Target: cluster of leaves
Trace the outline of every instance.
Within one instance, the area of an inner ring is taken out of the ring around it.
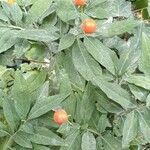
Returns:
[[[88,0],[86,7],[76,7],[72,0],[19,0],[11,4],[1,0],[0,5],[0,98],[0,150],[26,150],[30,149],[39,150],[141,150],[150,148],[150,136],[150,35],[150,27],[148,21],[144,21],[137,19],[134,12],[134,8],[138,9],[137,6],[138,0],[133,2],[124,0]],[[56,125],[53,120],[54,110],[61,107],[70,115],[69,122],[60,126]],[[87,18],[92,18],[96,21],[97,29],[96,33],[87,35],[83,33],[80,27],[82,21]],[[145,0],[145,5],[141,8],[146,9],[147,13],[146,18],[149,18],[148,12],[150,12],[148,5],[149,0]]]

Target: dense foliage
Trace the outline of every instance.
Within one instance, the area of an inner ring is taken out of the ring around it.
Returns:
[[[150,45],[150,28],[149,24],[150,0],[80,0],[12,0],[0,0],[0,101],[0,150],[27,150],[31,149],[36,150],[139,150],[150,149]],[[63,114],[53,114],[58,110],[63,110]]]

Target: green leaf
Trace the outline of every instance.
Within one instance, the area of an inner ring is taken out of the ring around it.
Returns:
[[[150,75],[150,64],[149,66],[150,58],[150,39],[144,32],[142,35],[142,47],[140,59],[139,63],[139,67],[141,71],[145,73],[145,75]]]
[[[59,76],[60,80],[60,93],[66,93],[70,94],[72,90],[71,84],[69,79],[68,75],[65,70],[60,70],[60,74],[59,72],[60,76],[59,74],[60,78]]]
[[[140,24],[138,23],[140,22],[133,20],[121,20],[123,21],[118,21],[111,23],[107,23],[107,25],[102,26],[100,31],[99,31],[103,36],[107,37],[111,37],[117,35],[123,34],[123,33],[131,31]]]
[[[26,24],[29,25],[35,22],[37,22],[37,21],[44,13],[50,6],[52,4],[52,0],[43,0],[45,1],[41,0],[37,0],[32,6],[27,15],[26,20]]]
[[[147,108],[143,108],[145,109],[141,109],[141,111],[138,111],[138,114],[140,115],[138,115],[140,127],[140,131],[142,132],[144,137],[147,142],[149,142],[150,140],[150,122],[149,118],[150,114],[150,110]]]
[[[112,17],[125,17],[127,18],[132,15],[131,8],[132,8],[131,4],[132,3],[127,1],[121,0],[117,1],[119,0],[109,0],[107,3],[108,8],[109,12],[109,16]]]
[[[113,74],[115,74],[115,70],[114,63],[111,57],[111,53],[113,53],[110,49],[104,46],[99,40],[92,38],[85,38],[84,41],[84,43],[88,52],[92,55],[95,59],[96,60],[102,65],[109,71]]]
[[[46,128],[42,127],[36,127],[34,135],[33,133],[30,138],[33,143],[35,143],[43,145],[47,145],[60,146],[64,145],[64,140],[61,138],[56,134]]]
[[[127,73],[127,71],[129,68],[133,60],[134,55],[134,51],[130,49],[129,50],[122,52],[122,53],[119,60],[118,61],[116,68],[117,68],[117,72],[118,76],[122,76],[126,71]]]
[[[62,102],[62,106],[67,112],[67,113],[71,115],[71,118],[74,118],[76,109],[75,105],[76,107],[76,98],[74,94],[73,95],[73,91],[68,98],[64,101]]]
[[[8,134],[9,136],[9,132],[6,130],[8,130],[6,126],[1,122],[0,123],[0,138],[3,137],[7,136]]]
[[[18,4],[16,3],[15,3],[12,5],[10,5],[5,2],[1,4],[3,5],[2,6],[4,11],[8,18],[16,23],[16,25],[21,24],[22,19],[23,15],[22,11]]]
[[[126,119],[124,115],[124,117],[121,117],[115,116],[113,123],[113,128],[114,126],[113,130],[114,134],[118,137],[122,137],[123,135],[123,131],[125,120]]]
[[[150,93],[147,97],[146,102],[146,106],[149,107],[150,105]]]
[[[12,130],[14,132],[17,128],[19,124],[20,119],[19,118],[17,113],[16,112],[14,105],[14,101],[8,97],[5,97],[3,101],[3,109],[5,118],[8,124]]]
[[[15,36],[15,31],[7,29],[8,30],[6,30],[1,34],[0,41],[0,53],[4,52],[8,50],[10,48],[15,44],[17,40]]]
[[[33,71],[31,74],[26,80],[28,86],[28,90],[31,92],[32,92],[37,89],[41,86],[42,86],[46,79],[47,74],[46,70],[42,69],[43,70],[38,71],[40,70]]]
[[[119,113],[124,110],[119,106],[121,105],[118,105],[108,98],[106,94],[100,90],[96,90],[95,93],[97,100],[98,104],[97,105],[97,109],[101,111],[102,109],[102,108],[106,111],[112,113]]]
[[[79,91],[78,93],[74,93],[74,94],[76,101],[75,115],[75,117],[74,117],[76,121],[76,122],[80,124],[82,119],[81,118],[80,109],[81,111],[81,102],[83,95],[83,93]]]
[[[32,124],[28,122],[24,123],[24,124],[20,126],[20,131],[25,132],[23,133],[33,134],[34,132],[33,124]]]
[[[75,68],[75,67],[73,63],[71,54],[72,54],[71,50],[68,51],[68,49],[66,55],[61,53],[61,55],[59,55],[57,59],[58,59],[59,62],[60,60],[60,65],[64,65],[63,66],[65,69],[67,74],[68,74],[71,84],[72,85],[76,88],[82,91],[84,90],[85,82],[85,81],[81,75],[79,74]]]
[[[24,56],[24,54],[30,47],[30,42],[29,44],[28,40],[24,39],[19,39],[15,45],[14,53],[16,57],[21,57],[23,54]]]
[[[38,97],[37,101],[42,101],[48,97],[49,95],[49,82],[47,81],[41,86],[39,92],[40,90],[39,94],[40,93]]]
[[[18,31],[17,30],[17,35],[15,35],[19,38],[27,39],[37,41],[48,42],[56,40],[59,38],[59,35],[51,30],[51,31],[43,29],[26,29]]]
[[[9,19],[2,9],[0,9],[0,20],[2,20],[6,22],[9,22]]]
[[[77,129],[75,130],[69,134],[65,140],[65,144],[69,145],[68,146],[64,146],[59,149],[62,150],[74,150],[81,149],[80,144],[81,146],[81,138],[79,129]]]
[[[57,3],[57,14],[60,18],[62,21],[67,22],[71,20],[76,19],[78,17],[78,13],[72,1],[70,0],[58,0]]]
[[[28,134],[22,132],[18,132],[13,136],[13,140],[19,145],[25,148],[32,148],[32,145]]]
[[[29,60],[42,61],[44,61],[44,59],[46,56],[47,52],[46,48],[42,45],[38,44],[33,44],[31,48],[25,53],[25,57]]]
[[[81,108],[80,111],[81,118],[84,124],[89,122],[92,116],[92,114],[95,109],[95,104],[96,98],[94,96],[94,88],[89,82],[87,85],[81,101],[80,108]]]
[[[119,140],[119,139],[114,137],[114,136],[109,133],[107,134],[102,137],[104,148],[106,150],[117,150],[115,149],[119,150],[122,150],[121,140]]]
[[[26,81],[20,72],[18,72],[20,71],[16,72],[14,84],[12,91],[12,96],[14,100],[15,104],[15,107],[18,114],[21,119],[25,119],[25,118],[27,115],[30,109],[30,106],[32,101],[31,97],[32,98],[29,90],[28,89],[28,85]]]
[[[103,149],[103,145],[101,137],[97,137],[96,140],[96,142],[97,150],[102,150]]]
[[[132,75],[128,77],[124,80],[126,80],[128,82],[143,88],[149,90],[150,90],[150,78],[142,75]]]
[[[33,143],[34,150],[52,150],[50,148],[45,146],[34,144]]]
[[[85,10],[85,13],[89,16],[93,17],[94,18],[99,18],[99,19],[103,18],[107,18],[108,16],[108,11],[101,6],[103,6],[103,2],[107,1],[105,0],[96,1],[98,0],[92,0],[94,1],[90,1]]]
[[[66,34],[61,37],[58,50],[60,51],[68,48],[73,45],[73,44],[75,40],[75,36],[71,34]]]
[[[138,120],[137,115],[135,111],[133,111],[129,113],[126,117],[126,118],[123,129],[123,137],[122,142],[123,148],[126,148],[130,146],[130,142],[135,138],[138,132]]]
[[[64,123],[66,124],[62,124],[57,131],[59,133],[60,133],[65,137],[67,137],[73,133],[78,131],[80,129],[80,125],[75,123],[74,122],[71,126],[69,123]]]
[[[132,84],[127,85],[129,86],[130,90],[135,97],[137,99],[143,102],[145,102],[148,95],[149,91],[144,89],[144,88],[139,87]]]
[[[45,114],[51,110],[59,106],[60,106],[61,102],[68,97],[68,94],[59,94],[61,95],[57,95],[51,96],[42,101],[40,101],[36,103],[35,104],[32,108],[29,114],[29,119],[33,119]]]
[[[0,65],[0,79],[7,70],[7,68],[3,66]]]
[[[96,150],[96,142],[95,138],[93,134],[89,132],[85,132],[82,137],[82,146],[81,144],[82,150]]]
[[[100,133],[104,132],[106,128],[107,127],[111,127],[111,125],[107,117],[107,114],[102,114],[99,119],[98,122],[97,128]]]
[[[108,97],[109,98],[114,101],[121,105],[124,109],[133,108],[135,108],[136,107],[135,102],[132,98],[130,94],[125,90],[118,85],[114,83],[110,83],[102,80],[100,79],[101,80],[97,79],[94,79],[92,82],[100,88]]]
[[[85,47],[82,42],[78,41],[78,43],[75,43],[73,47],[72,53],[73,61],[74,65],[77,70],[85,79],[89,81],[93,79],[94,78],[96,77],[94,76],[100,77],[102,74],[101,68],[99,64],[92,58],[90,54],[88,54]]]

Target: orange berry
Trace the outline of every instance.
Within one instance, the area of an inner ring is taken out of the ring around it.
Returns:
[[[86,33],[90,34],[96,32],[97,27],[96,22],[92,19],[85,19],[82,24],[81,26],[81,30],[82,29],[84,33]]]
[[[87,0],[74,0],[74,4],[77,6],[82,6],[86,5]]]
[[[17,2],[15,1],[17,0],[7,0],[7,3],[11,5]]]
[[[59,109],[55,111],[54,115],[53,119],[54,118],[55,123],[59,124],[57,125],[62,125],[64,123],[68,122],[68,115],[65,110],[61,109]]]

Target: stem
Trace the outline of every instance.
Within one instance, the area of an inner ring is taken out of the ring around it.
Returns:
[[[144,8],[133,10],[133,12],[143,11],[143,10],[148,8],[149,7],[144,7]]]
[[[24,29],[18,26],[8,25],[0,25],[0,27],[5,27],[14,29],[23,30],[24,30]]]
[[[7,142],[3,148],[3,150],[8,150],[8,148],[12,146],[13,142],[13,136],[10,136],[10,137]]]
[[[48,62],[43,62],[35,60],[26,59],[20,58],[16,58],[13,60],[19,60],[32,62],[36,63],[47,64],[51,64]]]
[[[102,137],[101,134],[94,130],[88,128],[87,130],[90,132],[91,132],[101,137]]]

